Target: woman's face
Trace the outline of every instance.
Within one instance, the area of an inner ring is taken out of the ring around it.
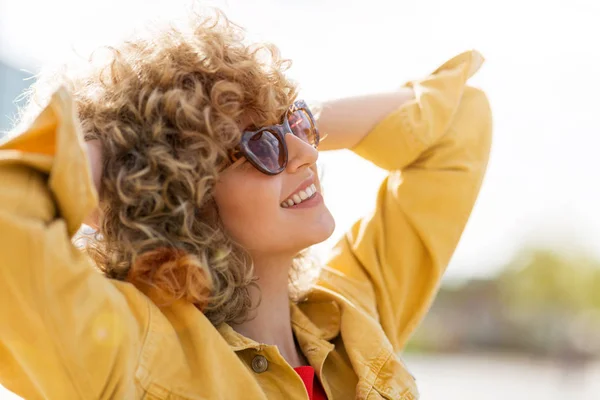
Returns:
[[[270,176],[259,171],[245,159],[238,160],[221,174],[215,188],[215,199],[221,219],[229,235],[246,249],[255,257],[284,256],[293,256],[303,249],[327,239],[333,232],[335,225],[332,215],[324,204],[316,168],[318,150],[292,134],[287,134],[285,138],[288,149],[288,163],[286,169],[278,175]],[[308,196],[315,187],[317,193],[311,198],[296,204],[300,197]],[[290,206],[289,199],[297,201]]]

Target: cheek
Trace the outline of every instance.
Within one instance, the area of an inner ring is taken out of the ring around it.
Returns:
[[[262,176],[258,177],[243,175],[239,177],[224,179],[218,182],[215,188],[215,199],[223,225],[230,236],[243,246],[249,249],[255,248],[259,245],[258,238],[264,239],[266,233],[272,230],[278,216],[279,208],[280,186],[277,179],[273,177]]]

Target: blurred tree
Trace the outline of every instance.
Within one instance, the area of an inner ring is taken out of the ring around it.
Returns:
[[[584,255],[573,255],[561,254],[551,250],[535,249],[524,251],[510,263],[498,277],[497,281],[501,292],[507,305],[521,310],[551,308],[566,312],[578,312],[582,310],[591,308],[600,309],[600,265],[598,261]]]

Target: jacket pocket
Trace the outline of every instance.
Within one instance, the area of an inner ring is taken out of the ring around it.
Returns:
[[[376,397],[369,396],[368,399],[371,400],[379,399],[392,400],[415,400],[419,399],[418,394],[416,394],[408,389],[398,395],[401,397],[393,397],[393,395],[388,392],[384,393],[381,392],[375,388],[377,394],[375,395]]]
[[[399,356],[391,353],[387,360],[381,369],[374,383],[373,388],[383,399],[392,400],[417,400],[419,395],[414,377],[411,375]]]
[[[140,398],[142,400],[204,400],[204,398],[200,398],[196,397],[195,398],[182,396],[160,386],[155,384],[150,384],[146,391],[145,389]]]

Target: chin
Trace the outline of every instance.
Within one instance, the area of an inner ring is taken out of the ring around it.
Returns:
[[[320,241],[324,241],[330,238],[333,233],[334,233],[336,225],[333,217],[330,213],[329,216],[330,221],[329,225],[325,237]]]
[[[310,230],[306,235],[310,235],[310,243],[305,247],[308,247],[322,242],[328,239],[333,233],[335,229],[335,221],[331,213],[327,210],[321,217],[318,221],[311,225]]]

